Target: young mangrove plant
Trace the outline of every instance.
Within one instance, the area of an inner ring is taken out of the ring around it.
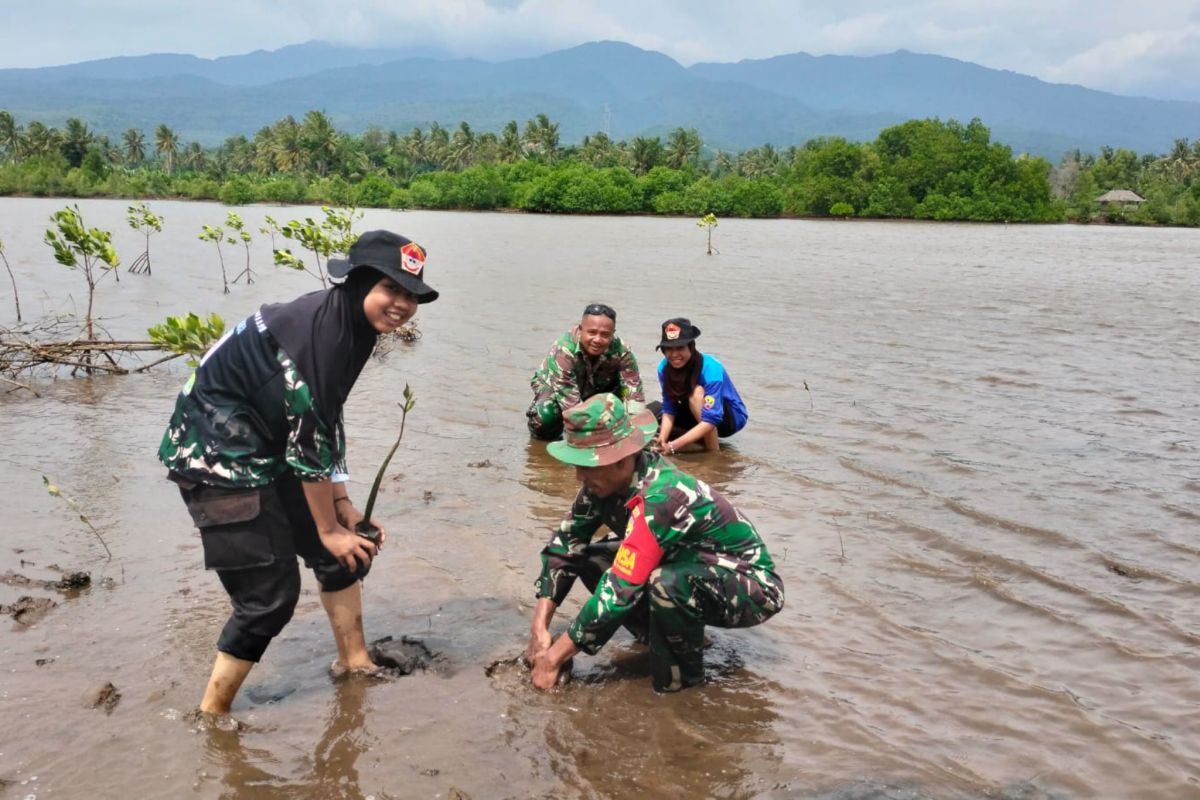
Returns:
[[[243,276],[248,284],[254,283],[251,265],[251,257],[250,246],[252,239],[251,235],[245,228],[244,222],[240,216],[233,212],[228,212],[225,224],[232,232],[226,240],[230,244],[242,244],[245,250],[246,261],[244,269],[234,278],[233,283],[237,283]]]
[[[697,226],[707,231],[707,255],[712,255],[714,251],[712,245],[712,229],[718,226],[718,220],[714,213],[708,213],[696,222]]]
[[[162,231],[163,218],[153,213],[145,202],[128,206],[126,218],[128,225],[133,229],[143,233],[145,240],[145,248],[142,254],[135,259],[128,269],[129,273],[152,275],[150,255],[150,234]]]
[[[10,265],[4,252],[3,240],[0,240],[0,260],[3,260],[4,264],[9,276],[13,289],[17,322],[22,322],[21,310],[19,300],[19,295],[16,282]]]
[[[104,548],[107,555],[107,560],[111,560],[112,553],[100,532],[80,508],[77,502],[69,496],[63,493],[59,486],[51,482],[47,476],[42,475],[43,484],[50,495],[62,499],[78,516],[98,539]]]
[[[409,385],[406,383],[403,394],[404,402],[398,404],[402,411],[402,419],[398,436],[381,465],[376,475],[365,507],[363,520],[356,525],[355,533],[374,542],[378,542],[380,533],[378,528],[371,523],[372,515],[380,486],[386,470],[394,454],[400,445],[403,435],[407,414],[415,406],[415,397]]]
[[[173,354],[157,363],[181,356],[189,356],[188,365],[194,367],[198,366],[200,358],[225,334],[225,321],[218,315],[214,313],[203,319],[190,311],[186,317],[169,316],[163,323],[151,327],[147,331],[150,341]]]
[[[54,213],[51,217],[56,227],[45,230],[44,241],[52,247],[57,262],[72,269],[81,269],[87,282],[88,298],[85,322],[86,335],[89,341],[95,341],[94,320],[94,301],[97,284],[108,273],[116,275],[119,264],[119,257],[111,242],[111,233],[98,228],[87,229],[77,204]]]
[[[271,248],[273,252],[277,249],[276,242],[276,237],[280,232],[280,227],[277,221],[270,215],[264,215],[266,225],[259,228],[259,232],[270,237],[271,243]]]
[[[222,227],[215,227],[207,225],[203,225],[203,229],[198,238],[202,241],[214,242],[217,250],[223,281],[223,290],[225,294],[230,294],[229,284],[221,247],[222,242],[225,238],[225,233]]]
[[[320,280],[323,287],[328,287],[328,278],[325,271],[325,262],[332,254],[346,254],[358,237],[352,230],[354,223],[364,215],[355,208],[339,209],[323,206],[324,220],[319,222],[310,217],[303,221],[293,220],[279,227],[279,233],[287,239],[298,242],[313,254],[316,270],[309,269],[302,258],[292,253],[289,248],[273,249],[275,264],[306,272]]]

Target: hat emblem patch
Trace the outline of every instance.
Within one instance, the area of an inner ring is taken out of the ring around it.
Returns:
[[[664,333],[667,340],[675,340],[679,338],[682,329],[676,324],[673,323],[668,325],[664,329]]]
[[[425,260],[425,254],[421,247],[415,243],[409,243],[404,245],[400,248],[401,258],[401,267],[407,272],[416,276],[420,276],[424,266]]]

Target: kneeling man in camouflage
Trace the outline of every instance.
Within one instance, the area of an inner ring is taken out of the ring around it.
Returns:
[[[784,588],[771,557],[753,525],[719,493],[645,445],[652,441],[656,422],[648,411],[632,415],[614,394],[600,394],[564,411],[564,441],[548,444],[548,453],[575,468],[581,487],[573,506],[542,553],[542,571],[537,583],[538,602],[526,657],[533,664],[532,683],[540,689],[553,688],[565,663],[580,651],[594,655],[623,624],[650,647],[654,690],[666,693],[703,682],[704,625],[730,628],[755,626],[779,612],[784,603]],[[578,576],[594,591],[564,635],[552,640],[548,624]],[[591,543],[602,524],[619,537]]]

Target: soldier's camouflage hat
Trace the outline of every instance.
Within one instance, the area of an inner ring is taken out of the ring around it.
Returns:
[[[589,467],[606,466],[641,450],[651,439],[658,425],[652,413],[639,403],[630,402],[630,409],[614,394],[608,393],[594,396],[563,411],[564,441],[550,443],[546,449],[553,457],[567,464]]]

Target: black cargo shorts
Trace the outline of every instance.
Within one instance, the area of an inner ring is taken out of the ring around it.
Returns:
[[[173,473],[167,477],[178,484],[183,500],[201,536],[205,567],[216,571],[233,604],[233,611],[218,640],[218,649],[239,659],[258,662],[271,641],[291,619],[299,597],[301,585],[297,555],[314,572],[322,591],[341,591],[369,573],[369,564],[351,573],[321,543],[299,480],[289,472],[265,487],[232,489],[196,483]]]

